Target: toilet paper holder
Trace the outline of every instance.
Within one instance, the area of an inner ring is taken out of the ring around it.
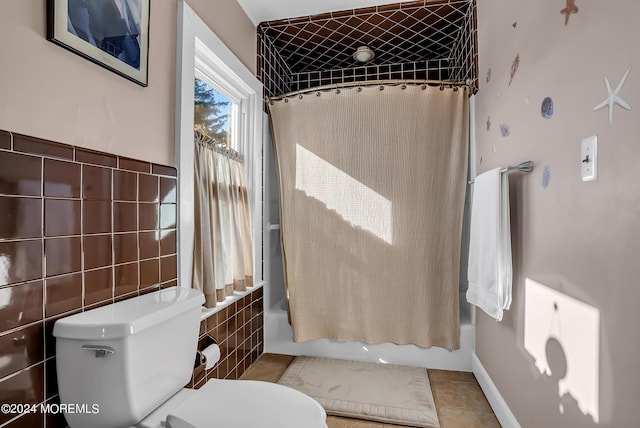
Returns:
[[[199,344],[196,355],[196,360],[194,366],[194,368],[205,366],[205,370],[207,365],[209,365],[208,369],[209,368],[218,362],[220,358],[220,351],[216,342],[211,336],[207,334],[201,341]],[[207,354],[213,357],[216,361],[208,361]],[[218,349],[214,352],[206,352],[210,348],[215,348]]]

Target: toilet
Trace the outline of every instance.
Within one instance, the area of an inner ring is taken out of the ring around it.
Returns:
[[[60,319],[55,323],[53,333],[56,338],[56,363],[60,401],[72,409],[64,414],[71,428],[116,428],[121,427],[166,428],[327,428],[325,411],[315,400],[296,390],[269,382],[213,379],[197,390],[183,388],[191,379],[197,348],[201,309],[205,297],[200,291],[179,287],[172,287]]]

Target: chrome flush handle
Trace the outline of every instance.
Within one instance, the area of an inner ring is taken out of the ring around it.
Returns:
[[[115,349],[111,347],[98,345],[82,345],[82,349],[95,352],[95,357],[98,358],[104,358],[110,355],[115,353]]]

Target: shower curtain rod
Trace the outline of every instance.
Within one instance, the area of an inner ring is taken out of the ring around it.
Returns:
[[[466,81],[458,80],[434,80],[412,79],[395,79],[393,80],[372,80],[366,81],[346,82],[319,86],[291,92],[271,97],[267,97],[267,101],[275,101],[287,98],[310,93],[336,89],[360,87],[366,86],[403,85],[420,85],[458,87],[469,87],[472,81],[468,78]]]
[[[201,144],[206,146],[219,153],[229,158],[237,161],[243,163],[243,155],[223,143],[219,143],[214,139],[197,130],[194,130],[194,136],[196,144]]]

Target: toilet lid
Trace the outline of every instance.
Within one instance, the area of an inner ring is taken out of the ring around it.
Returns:
[[[167,422],[178,419],[197,428],[296,428],[326,428],[326,413],[319,403],[308,396],[291,388],[269,382],[211,379],[191,397],[170,413]]]

